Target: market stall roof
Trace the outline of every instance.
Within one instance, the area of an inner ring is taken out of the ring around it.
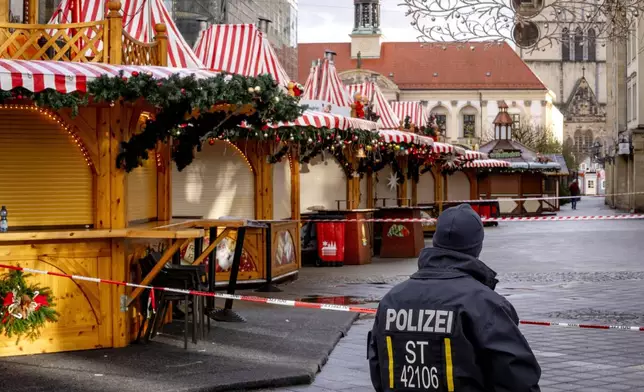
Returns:
[[[195,46],[195,52],[200,61],[204,64],[206,68],[247,76],[256,76],[260,74],[271,74],[279,84],[286,87],[291,80],[281,64],[274,50],[262,31],[252,24],[228,24],[226,25],[213,25],[201,32]]]
[[[376,131],[377,123],[362,119],[347,117],[334,114],[306,110],[297,120],[290,122],[283,122],[269,125],[273,128],[307,126],[312,126],[318,128],[326,127],[326,128],[343,130],[356,129]]]
[[[397,130],[380,130],[379,133],[383,140],[388,143],[405,143],[421,145],[433,145],[434,143],[433,139],[425,136],[403,131]]]
[[[470,161],[477,160],[487,160],[489,156],[485,153],[478,151],[469,150],[465,150],[463,153],[461,158],[464,160]]]
[[[434,142],[433,145],[433,152],[435,153],[442,154],[446,154],[453,153],[455,150],[455,146],[454,146],[450,144],[438,142]]]
[[[352,98],[357,92],[368,100],[373,98],[373,102],[376,114],[380,117],[378,121],[379,127],[382,129],[397,129],[400,127],[401,121],[387,101],[379,87],[375,83],[368,81],[370,82],[364,82],[360,84],[355,84],[347,86],[348,93]]]
[[[512,162],[529,162],[537,160],[537,153],[521,143],[515,140],[499,139],[495,139],[483,145],[478,150],[485,153],[494,158],[494,154],[503,151],[515,151],[520,153],[520,157],[508,157],[498,158]]]
[[[150,66],[113,65],[101,63],[90,63],[32,60],[14,60],[0,59],[0,90],[8,91],[20,87],[24,88],[32,92],[38,92],[48,89],[52,89],[61,93],[86,92],[89,83],[103,75],[118,76],[121,71],[124,77],[131,77],[133,73],[148,74],[157,79],[166,78],[174,74],[186,77],[192,75],[198,79],[204,79],[215,76],[219,73],[213,71],[181,68]]]
[[[310,73],[304,88],[302,99],[306,100],[321,101],[327,102],[340,107],[350,107],[352,103],[351,99],[336,71],[334,63],[325,57],[325,59],[317,60],[311,68]]]
[[[465,162],[464,167],[467,168],[482,168],[503,167],[510,167],[511,165],[509,162],[501,160],[489,159],[477,159],[471,161]]]
[[[409,115],[411,123],[412,123],[419,127],[424,127],[427,123],[427,117],[423,105],[418,101],[394,101],[390,102],[391,108],[398,118],[400,120],[404,122],[405,118]]]
[[[166,7],[163,0],[123,0],[121,9],[123,24],[123,30],[133,38],[144,43],[154,43],[154,25],[164,23],[167,29],[168,55],[168,65],[173,67],[192,68],[204,68],[204,66],[183,38]],[[81,1],[80,20],[73,20],[73,8],[74,0],[62,0],[47,24],[57,24],[91,22],[104,20],[107,13],[107,0],[101,0]],[[71,36],[71,31],[66,33]]]

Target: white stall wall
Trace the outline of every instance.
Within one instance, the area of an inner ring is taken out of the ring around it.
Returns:
[[[390,166],[386,166],[386,167],[374,174],[374,182],[376,183],[375,188],[375,195],[374,197],[378,199],[375,207],[382,207],[383,203],[382,198],[386,198],[386,206],[397,206],[397,188],[390,189],[388,185],[389,179],[393,172]]]
[[[315,158],[307,165],[309,172],[307,173],[300,172],[300,198],[301,212],[310,212],[309,207],[317,206],[321,206],[328,210],[337,210],[337,200],[346,200],[346,176],[340,164],[331,156],[327,155],[323,162],[321,154]],[[341,202],[340,208],[345,208],[345,203]]]
[[[358,208],[362,209],[366,209],[367,207],[367,174],[365,174],[363,178],[360,179],[360,200]]]
[[[250,219],[255,219],[255,202],[254,175],[244,156],[234,146],[222,141],[218,141],[213,145],[204,145],[201,152],[196,153],[194,162],[180,172],[173,166],[172,181],[172,216],[177,217],[202,217],[208,219],[217,219],[224,216],[240,217]]]
[[[291,217],[291,176],[289,160],[285,157],[282,161],[272,165],[273,167],[273,219],[285,219]]]
[[[470,199],[470,184],[469,180],[465,174],[460,171],[459,171],[447,176],[447,197],[448,201],[457,200],[466,200]]]
[[[433,203],[435,200],[435,183],[434,178],[431,172],[425,172],[419,176],[419,181],[417,185],[417,196],[419,204],[426,203]]]

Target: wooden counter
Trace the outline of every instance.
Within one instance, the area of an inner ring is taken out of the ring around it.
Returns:
[[[390,222],[382,223],[381,228],[382,238],[381,236],[380,257],[387,258],[411,258],[418,257],[421,251],[424,247],[423,225],[419,222]],[[376,218],[389,219],[421,219],[421,207],[386,207],[379,209],[376,213]]]

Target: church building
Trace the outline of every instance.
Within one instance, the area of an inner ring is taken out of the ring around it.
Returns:
[[[345,43],[300,43],[298,47],[298,81],[304,84],[309,74],[311,65],[327,51],[335,52],[334,61],[340,77],[346,85],[360,83],[367,79],[375,79],[386,98],[391,101],[413,101],[422,103],[426,112],[435,114],[442,131],[442,139],[451,143],[474,147],[494,138],[492,122],[499,111],[499,102],[505,101],[515,125],[530,124],[536,127],[550,128],[559,140],[563,142],[563,117],[556,105],[556,95],[526,64],[510,45],[487,42],[422,44],[418,42],[385,42],[385,34],[380,27],[380,0],[354,0],[354,29],[349,33],[350,41]]]

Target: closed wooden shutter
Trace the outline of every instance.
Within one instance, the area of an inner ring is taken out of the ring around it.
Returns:
[[[246,159],[237,148],[230,144],[222,141],[216,141],[214,145],[205,144],[201,152],[196,152],[194,161],[180,172],[173,165],[172,182],[172,217],[202,217],[206,219],[217,219],[224,216],[240,217],[250,219],[255,219],[255,198],[254,175]]]
[[[332,156],[327,155],[325,160],[319,155],[312,160],[307,166],[309,173],[300,173],[300,194],[301,212],[310,212],[309,207],[318,206],[322,206],[327,210],[337,210],[338,206],[336,200],[346,200],[346,177],[342,168]],[[343,210],[346,206],[345,202],[341,202],[339,207]]]
[[[52,120],[31,110],[3,109],[0,113],[0,204],[7,206],[9,227],[59,226],[92,225],[94,221],[93,175],[78,147],[67,132]]]
[[[154,220],[157,216],[157,171],[155,153],[150,151],[149,159],[145,160],[142,167],[138,167],[131,172],[127,174],[127,210],[128,222]]]
[[[419,181],[417,185],[417,196],[419,204],[428,203],[433,203],[435,200],[435,182],[432,173],[428,171],[424,173],[419,176]]]
[[[375,195],[374,197],[378,199],[376,203],[376,207],[381,207],[383,202],[384,201],[380,199],[386,198],[386,206],[397,206],[397,186],[392,189],[389,187],[389,183],[390,177],[393,172],[390,166],[386,166],[386,167],[379,171],[375,173],[375,177],[374,182],[376,182],[375,191]]]
[[[272,165],[273,169],[273,219],[285,219],[291,217],[291,174],[289,160],[285,157],[282,161]]]
[[[447,176],[447,182],[448,180],[447,189],[448,194],[447,199],[448,201],[465,200],[470,200],[470,184],[469,180],[465,174],[460,171],[456,172]]]

